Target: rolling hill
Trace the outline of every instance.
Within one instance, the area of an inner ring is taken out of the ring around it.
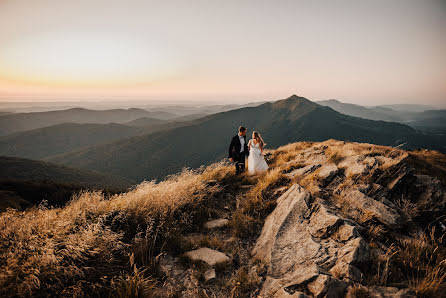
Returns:
[[[72,151],[83,147],[105,143],[109,143],[116,140],[141,134],[145,131],[144,129],[115,123],[107,124],[88,124],[66,123],[12,134],[4,137],[0,137],[0,156],[10,156],[34,159],[41,159],[47,157]]]
[[[63,123],[84,123],[95,124],[118,123],[122,123],[134,120],[143,117],[150,117],[160,119],[172,119],[178,116],[167,112],[151,112],[146,110],[133,108],[133,109],[92,110],[81,108],[73,108],[71,109],[45,112],[19,113],[0,116],[0,135],[7,135],[16,132],[40,128]]]
[[[133,120],[124,124],[113,123],[105,124],[89,124],[67,123],[50,126],[22,132],[18,132],[7,136],[0,137],[0,156],[9,156],[36,159],[42,159],[61,154],[78,150],[82,148],[101,144],[105,144],[135,136],[148,134],[181,126],[187,125],[188,121],[171,121],[145,117]]]
[[[197,167],[227,157],[227,149],[230,139],[236,132],[239,125],[246,125],[250,134],[254,129],[261,132],[270,148],[301,140],[316,141],[335,139],[398,146],[405,148],[431,148],[445,151],[445,137],[419,133],[408,126],[397,123],[368,120],[341,114],[328,107],[321,106],[305,98],[294,95],[286,99],[254,107],[249,107],[211,115],[192,122],[188,125],[149,135],[139,136],[109,144],[97,146],[50,158],[48,161],[125,176],[136,181],[147,179],[158,179],[187,167]]]

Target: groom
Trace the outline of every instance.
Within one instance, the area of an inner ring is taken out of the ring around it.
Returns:
[[[245,159],[249,154],[246,138],[247,129],[241,125],[239,128],[239,133],[232,138],[229,148],[229,158],[231,162],[235,162],[236,170],[236,175],[237,175],[245,171]]]

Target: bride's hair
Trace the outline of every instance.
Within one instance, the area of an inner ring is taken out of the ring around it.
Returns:
[[[266,144],[263,140],[260,134],[261,133],[256,132],[258,131],[253,131],[254,140],[255,138],[257,142],[259,142],[261,147],[264,147]]]

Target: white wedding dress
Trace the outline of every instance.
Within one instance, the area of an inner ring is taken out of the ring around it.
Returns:
[[[263,173],[267,171],[268,170],[268,166],[264,158],[261,154],[261,150],[259,144],[255,144],[253,140],[251,140],[251,144],[248,159],[248,172],[251,176],[252,175]]]

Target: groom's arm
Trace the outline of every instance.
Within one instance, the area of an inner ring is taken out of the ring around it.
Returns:
[[[233,158],[232,153],[234,145],[234,138],[232,138],[231,141],[229,148],[229,151],[228,156],[230,159]]]

